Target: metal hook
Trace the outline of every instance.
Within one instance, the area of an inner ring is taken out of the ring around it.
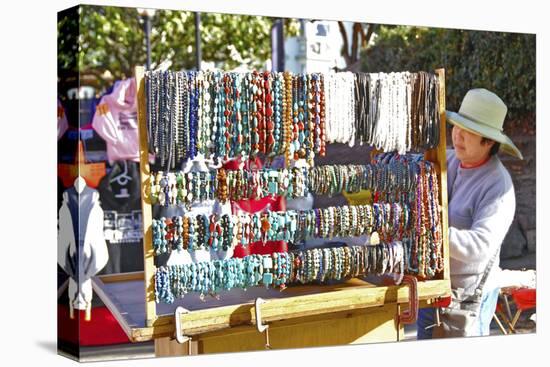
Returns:
[[[264,333],[265,337],[265,345],[266,349],[271,349],[270,343],[269,340],[269,325],[266,325],[262,324],[261,310],[260,305],[267,302],[262,298],[258,297],[255,301],[255,305],[256,327],[259,333]]]
[[[180,306],[178,306],[175,311],[174,318],[175,316],[176,332],[176,339],[179,344],[182,344],[186,342],[189,342],[189,349],[191,349],[190,344],[191,346],[191,339],[189,336],[183,335],[182,331],[181,322],[181,315],[189,313],[190,311]]]

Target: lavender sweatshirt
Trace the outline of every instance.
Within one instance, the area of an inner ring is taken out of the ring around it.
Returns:
[[[484,290],[489,291],[498,287],[499,259],[501,244],[513,220],[515,211],[515,197],[513,183],[508,172],[496,155],[491,157],[488,162],[479,167],[473,168],[460,168],[460,161],[456,158],[454,150],[447,150],[447,157],[449,214],[450,266],[451,284],[453,288],[465,288],[468,293],[473,292],[481,280],[484,271],[493,255],[498,251],[497,257],[487,280]]]

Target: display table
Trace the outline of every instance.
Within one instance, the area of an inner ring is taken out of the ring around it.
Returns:
[[[118,275],[109,275],[93,278],[94,289],[119,322],[131,341],[136,342],[155,339],[155,355],[160,356],[261,350],[265,349],[266,335],[257,331],[254,300],[259,296],[267,301],[261,306],[262,324],[269,324],[269,341],[272,349],[278,349],[378,342],[397,341],[403,338],[403,324],[399,323],[399,314],[406,308],[409,301],[409,286],[377,286],[364,280],[355,278],[336,284],[291,286],[282,291],[257,287],[246,290],[237,289],[219,293],[219,300],[208,295],[203,302],[197,294],[189,294],[170,305],[164,304],[157,305],[158,318],[150,328],[145,325],[145,303],[143,272]],[[432,300],[449,294],[448,282],[443,280],[418,282],[418,296],[423,306]],[[175,339],[175,323],[174,312],[179,305],[190,311],[181,317],[182,334],[191,337],[191,346],[186,342],[180,345]]]

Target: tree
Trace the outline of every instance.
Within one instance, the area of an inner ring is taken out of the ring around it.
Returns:
[[[352,38],[351,51],[349,45],[348,34],[343,22],[339,20],[338,24],[340,33],[343,41],[342,54],[346,63],[346,70],[351,71],[357,71],[360,67],[359,59],[361,50],[366,49],[373,35],[377,25],[373,24],[367,25],[367,32],[365,33],[363,24],[355,22],[352,26]]]
[[[536,48],[535,35],[514,33],[401,26],[380,26],[374,45],[363,52],[360,70],[368,72],[387,72],[401,70],[417,71],[422,70],[432,70],[443,67],[446,71],[446,95],[447,107],[452,110],[458,109],[464,95],[469,89],[482,87],[493,91],[499,95],[507,105],[509,110],[509,117],[518,117],[535,111],[536,101],[536,67]]]
[[[58,14],[58,20],[57,24],[58,32],[58,46],[57,61],[58,83],[58,90],[62,95],[61,91],[65,91],[69,89],[78,87],[79,83],[78,62],[77,58],[78,54],[78,46],[79,16],[77,7],[73,7],[63,11]]]
[[[104,79],[107,71],[116,79],[132,76],[134,66],[144,64],[146,58],[143,32],[141,21],[136,9],[105,6],[87,6],[81,6],[80,23],[80,41],[79,64],[81,73],[92,75],[99,87],[105,87],[111,82]],[[251,68],[262,68],[265,61],[270,58],[271,46],[270,34],[272,19],[267,17],[213,13],[202,13],[201,18],[201,40],[203,61],[215,62],[217,67],[228,70],[244,64]],[[175,70],[193,68],[195,64],[195,36],[194,13],[188,11],[158,10],[152,20],[151,44],[152,66],[158,65],[162,62],[168,60],[172,63],[171,68]],[[287,20],[285,30],[288,35],[295,35],[298,31],[297,21]]]

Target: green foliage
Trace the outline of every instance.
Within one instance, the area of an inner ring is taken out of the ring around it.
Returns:
[[[80,23],[79,66],[81,74],[93,74],[100,80],[107,71],[117,78],[125,78],[131,76],[133,67],[145,63],[145,53],[143,49],[143,33],[138,14],[135,9],[125,8],[90,6],[81,6]]]
[[[79,64],[81,73],[96,75],[99,84],[105,86],[103,75],[107,70],[116,79],[124,78],[133,75],[133,66],[145,64],[146,58],[143,23],[136,9],[132,8],[93,6],[81,6],[80,27],[80,43]],[[201,13],[201,44],[203,61],[215,62],[217,67],[228,71],[244,64],[249,68],[263,68],[265,60],[270,59],[271,45],[270,33],[272,24],[272,18],[258,16],[236,15],[213,13]],[[153,67],[167,60],[172,61],[171,69],[193,69],[195,65],[195,20],[193,12],[166,10],[157,10],[151,22],[151,59]],[[297,21],[286,21],[285,28],[287,35],[296,35],[299,29]]]
[[[78,53],[78,13],[76,8],[70,8],[58,14],[57,32],[58,36],[58,71],[78,72],[76,57]]]
[[[432,70],[442,67],[446,69],[446,85],[447,109],[457,110],[465,94],[469,89],[481,87],[491,90],[501,97],[509,109],[509,117],[517,117],[529,112],[534,112],[536,103],[535,87],[536,83],[536,46],[535,35],[512,33],[398,26],[380,26],[375,43],[362,54],[362,70],[369,72],[385,72],[401,70]]]
[[[64,10],[58,13],[57,30],[57,49],[58,47],[57,58],[58,92],[60,96],[64,96],[67,90],[79,87],[78,53],[79,41],[79,18],[78,7],[74,7]]]

